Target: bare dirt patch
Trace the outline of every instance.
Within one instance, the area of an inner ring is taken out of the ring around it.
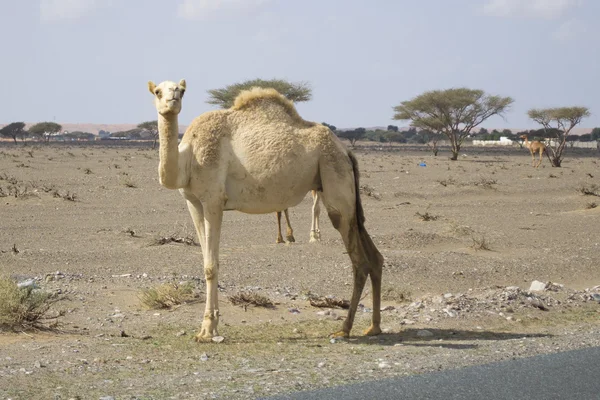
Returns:
[[[289,211],[297,243],[273,245],[276,229],[274,216],[225,213],[221,244],[220,291],[222,343],[196,343],[192,339],[201,321],[205,288],[200,247],[184,245],[196,236],[184,201],[178,192],[161,188],[157,178],[158,153],[145,148],[53,145],[33,148],[2,144],[0,157],[0,275],[22,282],[32,279],[43,290],[65,297],[51,307],[64,313],[61,332],[22,331],[4,328],[0,336],[0,397],[18,399],[114,397],[132,399],[252,398],[343,383],[427,372],[600,344],[598,322],[600,306],[600,207],[592,207],[600,183],[596,153],[571,149],[562,168],[531,168],[529,154],[520,150],[470,149],[456,162],[414,148],[357,149],[362,177],[362,190],[368,229],[385,258],[382,335],[372,338],[361,336],[370,319],[370,292],[365,292],[350,341],[330,341],[328,334],[338,329],[346,312],[341,306],[351,295],[352,270],[339,236],[322,214],[320,244],[309,243],[311,196]],[[165,285],[189,288],[197,297],[176,302],[163,309],[147,309],[140,300],[140,292]],[[270,300],[272,307],[234,306],[227,297],[247,292]],[[535,279],[545,284],[542,291],[528,290]],[[167,238],[162,245],[153,245],[158,238]]]

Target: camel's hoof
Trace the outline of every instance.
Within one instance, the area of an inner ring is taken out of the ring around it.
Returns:
[[[286,242],[282,239],[284,238],[278,237],[276,241],[276,244],[284,243]]]
[[[295,241],[295,240],[294,236],[291,235],[286,237],[288,242],[290,243],[294,243]]]
[[[343,331],[338,331],[329,335],[331,336],[329,337],[334,338],[349,338],[349,332],[346,332],[342,330]]]
[[[382,332],[379,326],[372,326],[365,330],[364,333],[365,335],[370,336],[375,336],[381,334]]]
[[[201,333],[199,333],[194,337],[194,341],[198,343],[206,343],[211,341],[212,340],[212,336],[206,336]]]

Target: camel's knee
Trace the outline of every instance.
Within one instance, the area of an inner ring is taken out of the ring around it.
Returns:
[[[207,264],[206,266],[205,264],[204,270],[205,278],[207,282],[215,279],[217,271],[217,267],[216,269],[213,264]]]

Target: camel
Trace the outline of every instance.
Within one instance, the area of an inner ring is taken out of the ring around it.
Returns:
[[[166,188],[179,190],[186,202],[197,232],[203,255],[203,263],[206,282],[206,303],[201,329],[194,339],[204,342],[218,335],[219,310],[218,301],[219,247],[223,212],[231,210],[255,214],[277,212],[299,204],[309,190],[317,190],[334,228],[339,231],[353,266],[353,289],[349,309],[340,331],[333,333],[334,337],[349,337],[358,305],[367,277],[371,280],[373,309],[371,325],[365,332],[366,336],[380,334],[380,304],[383,258],[366,230],[364,213],[360,198],[358,162],[356,158],[326,126],[301,119],[292,102],[273,89],[254,88],[240,93],[231,108],[203,113],[192,121],[178,146],[178,119],[186,86],[185,79],[179,82],[165,81],[159,84],[148,82],[158,114],[159,140],[159,159],[158,172],[160,184]]]
[[[532,164],[535,168],[539,167],[543,160],[542,155],[546,150],[546,145],[539,141],[535,141],[529,142],[527,135],[521,135],[520,138],[524,140],[524,144],[529,150],[531,154],[532,158]],[[539,153],[539,161],[536,166],[535,155],[536,152]]]
[[[319,202],[319,196],[318,191],[312,190],[313,203],[312,216],[312,223],[310,235],[310,242],[315,242],[320,241],[319,216],[320,211]],[[288,209],[286,209],[282,212],[284,212],[286,223],[286,237],[287,241],[291,243],[295,242],[295,239],[293,235],[293,230],[291,226],[289,218]],[[281,227],[281,211],[277,211],[276,214],[277,219],[278,233],[276,241],[277,244],[281,243],[285,243],[282,236]]]

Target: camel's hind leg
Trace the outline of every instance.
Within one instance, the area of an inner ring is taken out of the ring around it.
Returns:
[[[277,228],[278,232],[277,236],[276,243],[285,243],[285,241],[283,239],[281,229],[281,211],[277,211],[276,213],[277,221]]]
[[[289,218],[288,209],[284,209],[284,213],[286,221],[286,237],[287,241],[291,243],[295,242],[295,239],[293,235],[293,230],[291,226],[290,220]]]
[[[540,148],[539,151],[539,160],[536,166],[534,167],[538,168],[541,164],[543,160],[543,153],[544,149],[542,148]]]
[[[349,176],[341,177],[335,172],[331,171],[331,176],[327,176],[327,172],[322,168],[321,176],[323,189],[322,199],[333,225],[340,233],[352,262],[354,285],[348,313],[341,330],[333,335],[348,337],[352,328],[357,308],[367,277],[371,276],[373,303],[372,325],[364,334],[375,335],[381,333],[380,324],[381,319],[380,314],[381,281],[383,258],[375,246],[364,227],[362,219],[363,215],[358,192],[358,181],[354,182],[354,175],[349,171]]]
[[[313,203],[312,214],[312,220],[310,236],[310,242],[315,242],[321,240],[319,225],[320,205],[320,196],[318,191],[312,190]]]

